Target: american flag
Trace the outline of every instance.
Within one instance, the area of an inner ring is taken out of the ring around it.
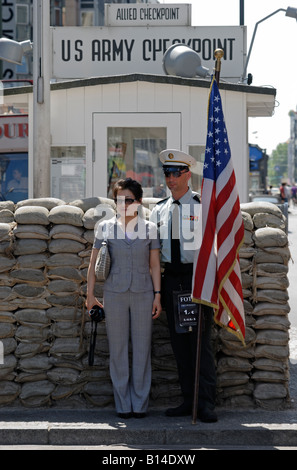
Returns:
[[[208,125],[203,176],[201,200],[202,208],[202,241],[200,249],[197,251],[194,264],[193,289],[192,296],[194,301],[213,307],[215,311],[215,322],[237,335],[244,344],[245,332],[245,324],[241,276],[239,262],[239,250],[244,238],[244,229],[234,171],[222,107],[221,97],[216,80],[213,79],[209,93]]]

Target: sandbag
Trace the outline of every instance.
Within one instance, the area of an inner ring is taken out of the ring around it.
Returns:
[[[281,209],[279,207],[272,203],[264,201],[253,201],[255,202],[241,203],[240,205],[241,211],[246,212],[252,216],[253,216],[257,213],[261,213],[265,212],[266,213],[275,215],[281,218],[283,217]]]
[[[13,403],[19,395],[19,394],[21,390],[21,386],[15,382],[2,380],[4,381],[0,381],[0,406],[7,405]]]
[[[16,267],[20,269],[25,268],[37,269],[44,268],[46,265],[48,259],[48,255],[47,253],[43,253],[41,254],[34,254],[22,255],[17,258]]]
[[[278,398],[285,398],[287,395],[287,391],[286,387],[282,384],[260,383],[255,385],[254,395],[257,400],[266,400]]]
[[[0,222],[3,223],[13,223],[14,221],[14,215],[12,211],[8,209],[0,209]]]
[[[285,231],[286,225],[284,220],[283,220],[277,215],[262,213],[256,213],[253,217],[253,222],[256,228],[260,228],[270,226],[268,227],[278,228],[284,231]]]
[[[39,206],[24,206],[16,209],[14,216],[15,220],[18,224],[32,224],[49,225],[49,211],[45,207]]]
[[[0,239],[1,241],[10,240],[10,239],[12,236],[12,228],[10,224],[6,223],[0,223]]]
[[[14,228],[13,233],[15,237],[20,238],[33,239],[37,239],[48,240],[49,238],[49,233],[47,229],[44,225],[35,225],[37,224],[25,225],[19,224]]]
[[[261,330],[257,332],[256,337],[256,343],[259,344],[264,344],[280,346],[287,346],[289,340],[289,336],[288,331],[284,331],[273,329],[271,330]]]
[[[48,218],[50,223],[57,224],[68,224],[76,226],[83,226],[82,220],[84,213],[79,207],[63,205],[59,205],[61,206],[54,207],[50,210]]]
[[[50,242],[48,246],[49,251],[53,253],[78,253],[85,248],[84,244],[76,241],[75,240],[63,239],[55,239],[51,241]]]
[[[94,208],[100,205],[106,205],[111,206],[114,211],[115,209],[115,204],[113,200],[108,198],[100,197],[91,197],[87,198],[75,200],[69,203],[69,205],[74,206],[81,208],[83,212],[87,212],[90,208]]]
[[[0,211],[4,210],[8,210],[14,213],[15,209],[15,205],[13,201],[0,201]]]
[[[31,239],[18,239],[15,244],[14,251],[14,256],[42,253],[47,251],[47,243],[45,240]]]
[[[83,234],[84,232],[82,228],[68,224],[60,224],[58,225],[54,225],[50,231],[49,236],[54,239],[69,239],[77,241],[81,243],[86,243],[85,239],[83,238]]]
[[[4,272],[9,271],[13,268],[16,263],[16,259],[14,258],[10,258],[5,256],[1,256],[0,254],[0,273]]]
[[[282,230],[277,228],[269,227],[263,227],[265,228],[260,228],[254,231],[253,238],[256,246],[261,248],[272,247],[285,247],[288,243],[288,239],[286,233]]]
[[[90,230],[95,228],[96,224],[104,220],[108,220],[115,216],[115,212],[112,206],[108,204],[102,204],[92,208],[88,209],[85,213],[83,217],[83,223],[85,228]]]
[[[57,198],[48,197],[46,198],[38,198],[28,199],[20,201],[16,204],[15,209],[26,206],[40,206],[44,207],[49,210],[50,210],[54,207],[65,204],[65,201],[62,200]]]

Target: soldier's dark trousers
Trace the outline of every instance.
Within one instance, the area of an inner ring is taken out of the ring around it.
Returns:
[[[195,373],[196,363],[197,337],[197,329],[195,326],[192,332],[180,333],[176,333],[175,326],[173,300],[173,291],[185,290],[191,292],[192,288],[192,270],[190,269],[186,272],[173,273],[166,269],[162,281],[162,303],[166,311],[172,346],[177,364],[180,384],[185,404],[192,406],[194,394]],[[210,409],[214,409],[216,396],[216,372],[211,342],[211,333],[213,318],[213,309],[208,307],[202,306],[202,333],[200,363],[198,406],[199,409],[206,407]]]

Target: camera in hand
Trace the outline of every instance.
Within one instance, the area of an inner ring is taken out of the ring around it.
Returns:
[[[97,305],[94,305],[89,311],[89,315],[92,321],[96,322],[100,322],[105,319],[105,314],[104,309]]]
[[[94,363],[94,354],[96,342],[97,330],[97,323],[101,322],[105,318],[105,314],[104,309],[97,305],[94,305],[89,311],[89,315],[92,321],[91,325],[92,325],[91,329],[90,344],[89,354],[88,357],[89,361],[88,362],[91,367]]]

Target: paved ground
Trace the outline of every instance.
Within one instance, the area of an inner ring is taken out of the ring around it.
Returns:
[[[51,450],[62,449],[76,449],[110,451],[156,450],[169,449],[173,452],[177,452],[181,449],[185,450],[218,449],[231,450],[254,449],[297,449],[297,321],[291,321],[290,338],[290,391],[291,403],[289,409],[281,411],[266,411],[261,409],[247,410],[243,409],[239,410],[217,409],[219,419],[217,423],[207,424],[198,421],[193,425],[191,417],[177,418],[169,418],[164,415],[164,410],[153,409],[145,419],[119,420],[113,409],[87,410],[76,410],[0,408],[0,450],[43,449]]]
[[[166,417],[163,410],[152,409],[145,419],[136,419],[122,420],[117,417],[113,409],[87,410],[30,409],[0,409],[0,450],[18,448],[34,449],[39,448],[55,449],[67,446],[73,446],[70,448],[85,449],[103,450],[110,449],[124,450],[155,449],[218,449],[263,448],[267,449],[286,448],[297,448],[297,363],[292,363],[291,368],[290,392],[292,401],[289,409],[281,411],[266,411],[261,409],[247,410],[230,410],[217,408],[219,422],[209,424],[201,423],[198,419],[194,425],[191,417],[175,418]],[[297,336],[295,329],[292,342]]]
[[[290,331],[290,393],[291,403],[288,409],[280,411],[267,411],[260,409],[231,409],[217,408],[218,422],[209,424],[202,423],[198,420],[193,425],[191,417],[175,418],[165,417],[163,409],[153,409],[145,419],[120,420],[113,409],[63,410],[56,409],[0,408],[0,450],[8,449],[47,449],[68,448],[103,450],[177,449],[239,449],[243,448],[258,449],[297,448],[297,328],[292,327]]]

